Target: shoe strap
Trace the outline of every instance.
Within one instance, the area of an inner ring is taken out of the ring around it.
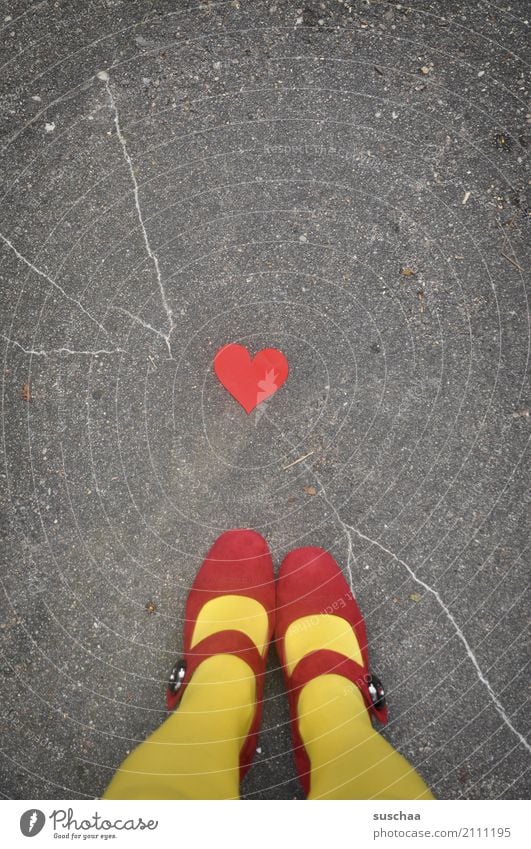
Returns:
[[[265,668],[265,661],[254,642],[244,632],[236,630],[224,630],[212,634],[206,637],[185,653],[182,661],[185,665],[185,671],[178,690],[174,693],[168,687],[166,696],[167,710],[174,711],[181,699],[184,691],[198,666],[205,660],[216,655],[227,654],[239,657],[250,667],[257,679],[257,695],[260,691]]]
[[[387,723],[388,713],[386,704],[377,708],[373,703],[369,687],[371,676],[369,670],[363,667],[353,660],[337,652],[325,648],[306,654],[296,665],[289,679],[289,695],[296,706],[302,688],[312,680],[320,676],[330,674],[340,675],[355,684],[361,692],[368,711],[383,724]]]

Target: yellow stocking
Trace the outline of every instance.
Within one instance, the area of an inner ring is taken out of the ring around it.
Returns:
[[[411,765],[374,729],[359,689],[344,677],[334,674],[316,677],[302,689],[298,703],[299,729],[311,763],[310,799],[434,799],[433,795]],[[345,620],[335,616],[320,615],[302,618],[291,624],[286,633],[285,644],[288,671],[292,671],[300,659],[309,652],[324,648],[336,651],[361,664],[361,652],[352,628]]]
[[[249,665],[236,656],[221,654],[205,659],[196,669],[184,692],[179,708],[144,742],[127,757],[114,776],[103,797],[107,799],[234,799],[239,797],[239,754],[250,728],[255,711],[256,679]],[[266,651],[267,613],[254,599],[236,596],[224,596],[209,602],[202,608],[194,630],[192,646],[210,634],[229,628],[241,630],[253,640],[262,654]]]

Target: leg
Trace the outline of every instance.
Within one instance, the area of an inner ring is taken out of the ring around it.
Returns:
[[[103,797],[117,799],[234,799],[239,797],[239,753],[250,727],[255,709],[255,677],[246,663],[239,658],[228,655],[217,655],[206,660],[198,666],[184,694],[179,708],[144,742],[127,757],[113,778]]]
[[[315,799],[433,799],[433,795],[415,770],[373,727],[360,691],[353,683],[340,676],[332,674],[318,677],[304,687],[299,698],[299,722],[301,734],[311,762],[310,792],[308,798]]]
[[[433,795],[411,765],[373,728],[372,717],[386,723],[387,713],[384,697],[370,673],[366,630],[362,615],[339,568],[331,556],[322,549],[307,547],[292,551],[281,565],[277,590],[277,645],[282,662],[289,697],[296,766],[309,799],[432,799]]]
[[[239,781],[249,767],[255,750],[260,717],[265,660],[274,625],[275,590],[272,563],[266,543],[257,533],[245,530],[234,530],[221,535],[211,549],[197,575],[188,597],[185,613],[183,674],[168,691],[168,708],[174,712],[152,735],[126,758],[102,798],[141,799],[234,799],[239,797]]]

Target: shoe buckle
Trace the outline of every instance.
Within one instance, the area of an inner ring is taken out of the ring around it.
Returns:
[[[173,667],[168,680],[168,689],[173,695],[179,691],[183,684],[186,673],[186,663],[183,659],[179,659]]]
[[[383,708],[386,704],[385,690],[381,681],[375,674],[371,673],[368,677],[367,684],[373,707],[377,709]]]

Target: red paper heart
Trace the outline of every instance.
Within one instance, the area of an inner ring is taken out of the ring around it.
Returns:
[[[247,349],[240,345],[232,343],[224,346],[217,353],[214,359],[214,370],[221,383],[237,401],[241,404],[248,414],[260,403],[275,393],[285,381],[288,375],[288,363],[286,358],[279,350],[272,348],[263,349],[252,359]]]

